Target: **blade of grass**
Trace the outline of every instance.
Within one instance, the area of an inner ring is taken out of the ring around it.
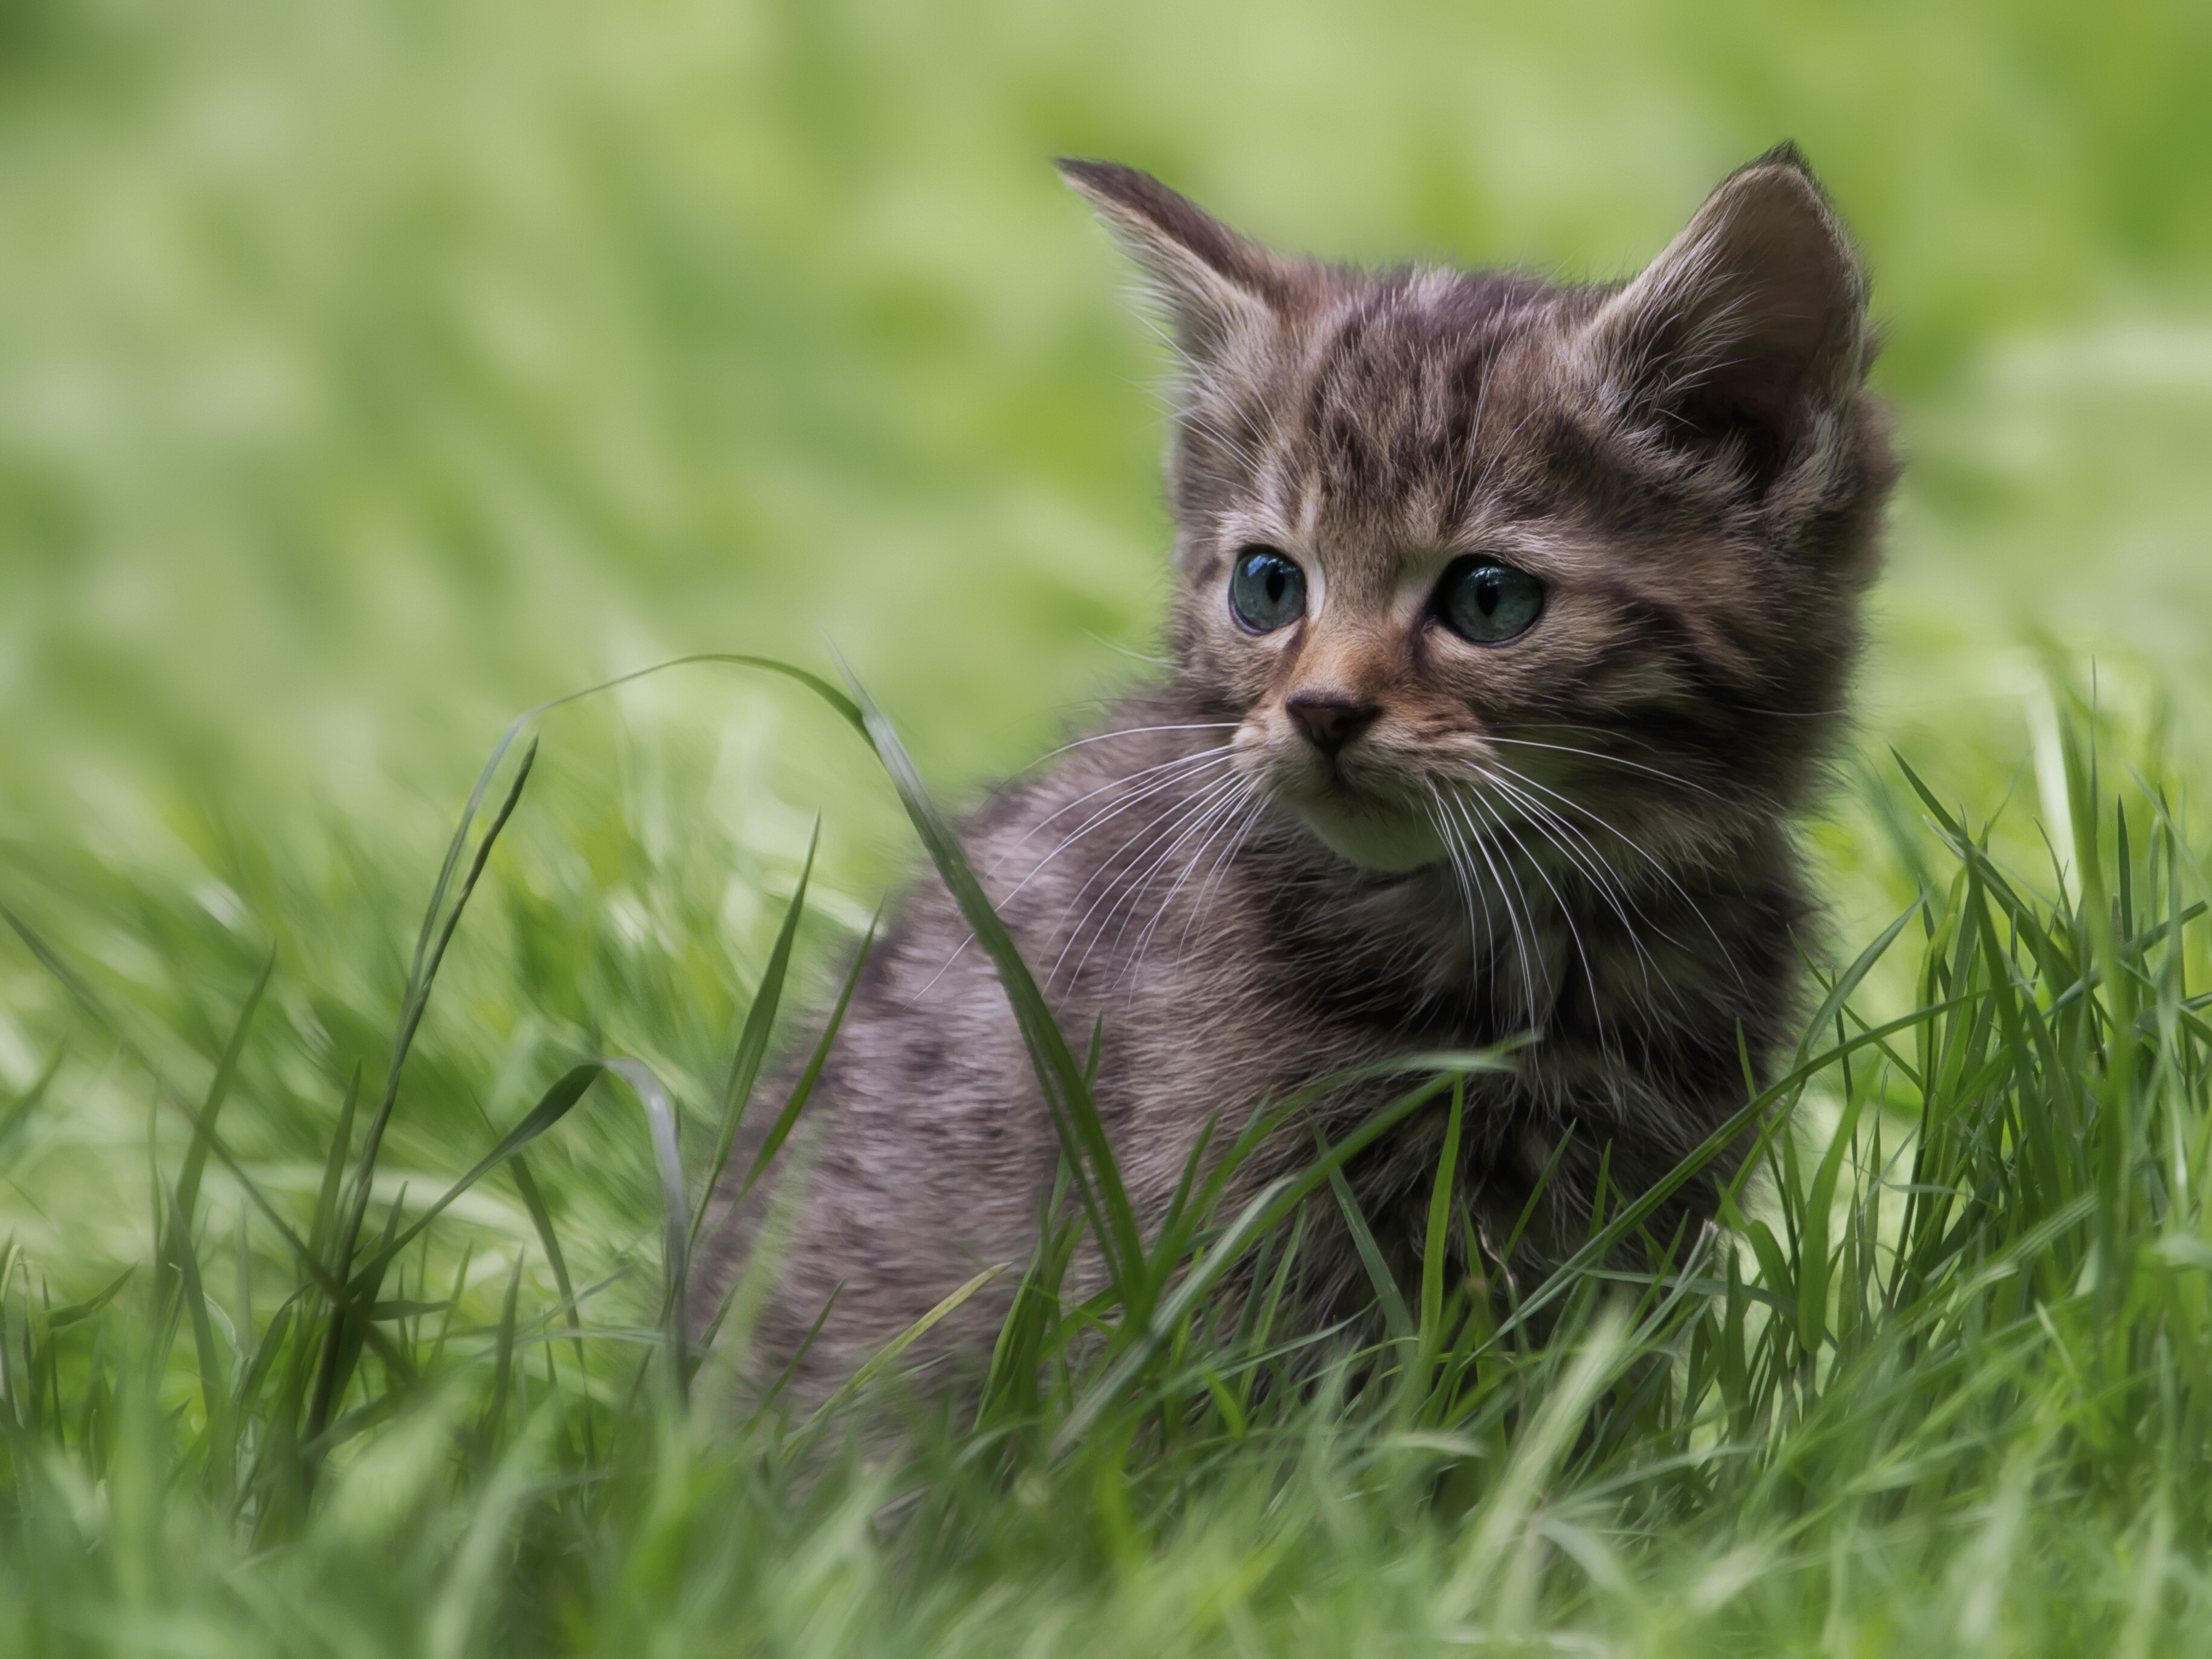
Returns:
[[[660,1181],[664,1217],[664,1324],[669,1386],[679,1406],[688,1395],[690,1370],[686,1330],[689,1228],[690,1213],[673,1108],[666,1093],[648,1067],[632,1059],[610,1059],[600,1063],[629,1085],[645,1114]]]
[[[843,1021],[875,937],[876,923],[872,921],[821,1036],[805,1068],[753,1159],[732,1203],[741,1201],[753,1188],[792,1133],[820,1077]],[[708,1194],[703,1198],[691,1232],[695,1241],[699,1220],[703,1220],[714,1182],[710,1182]]]
[[[63,1066],[66,1048],[58,1045],[27,1089],[0,1110],[0,1156],[4,1156],[10,1141],[35,1111]]]
[[[820,822],[817,817],[809,843],[805,861],[742,1028],[724,1092],[720,1122],[699,1203],[689,1231],[689,1243],[695,1248],[743,1120],[770,1039],[820,838]]]
[[[1147,1365],[1180,1321],[1261,1237],[1281,1224],[1346,1162],[1441,1093],[1451,1079],[1449,1075],[1434,1078],[1380,1110],[1340,1140],[1312,1166],[1297,1176],[1280,1176],[1267,1184],[1161,1300],[1150,1320],[1085,1393],[1053,1439],[1052,1455],[1060,1457]]]
[[[1110,1279],[1140,1318],[1151,1301],[1141,1237],[1109,1144],[1079,1066],[1017,945],[985,893],[952,828],[939,811],[890,722],[856,685],[855,696],[867,736],[969,928],[992,961],[1026,1045],[1050,1117],[1070,1164],[1079,1198],[1090,1215],[1094,1239]]]
[[[187,1228],[184,1206],[173,1192],[167,1208],[170,1235],[168,1256],[179,1278],[178,1292],[193,1331],[209,1450],[208,1479],[216,1503],[227,1507],[234,1491],[236,1442],[231,1429],[231,1395],[223,1382],[224,1376],[202,1282],[197,1249]]]
[[[387,1270],[391,1261],[447,1209],[486,1175],[510,1159],[555,1125],[580,1102],[591,1085],[602,1073],[611,1072],[627,1076],[620,1068],[635,1062],[603,1060],[581,1063],[562,1075],[498,1142],[412,1222],[371,1255],[349,1282],[353,1290]]]
[[[802,1434],[829,1420],[834,1414],[907,1352],[919,1340],[985,1288],[994,1279],[1009,1269],[1011,1263],[999,1263],[983,1269],[899,1334],[862,1365],[802,1424]]]
[[[64,1328],[93,1317],[109,1304],[137,1271],[136,1266],[127,1267],[93,1297],[52,1310],[46,1314],[45,1322],[50,1331]]]
[[[479,1459],[488,1461],[495,1455],[505,1429],[513,1377],[517,1310],[523,1269],[522,1258],[519,1253],[513,1265],[503,1300],[493,1350],[493,1395],[479,1421],[477,1437],[477,1453]]]
[[[1464,1078],[1455,1081],[1443,1145],[1430,1200],[1423,1250],[1419,1328],[1425,1341],[1441,1343],[1446,1249],[1449,1238],[1450,1210],[1458,1163],[1466,1092]]]
[[[437,921],[453,869],[457,866],[484,781],[481,781],[450,845],[417,944],[381,1098],[368,1125],[352,1177],[352,1200],[339,1231],[331,1265],[348,1287],[329,1310],[319,1372],[310,1401],[304,1438],[313,1443],[329,1425],[329,1415],[341,1393],[349,1345],[357,1345],[355,1302],[374,1299],[374,1282],[359,1290],[362,1281],[380,1279],[388,1257],[357,1277],[349,1277],[369,1205],[382,1140],[396,1105],[404,1066],[447,948],[499,836],[519,803],[538,751],[534,742],[524,755],[501,807],[479,842],[467,873],[440,928]]]
[[[276,960],[273,950],[264,963],[242,1006],[199,1111],[199,1123],[189,1145],[176,1185],[174,1200],[182,1225],[189,1231],[209,1152],[209,1138],[213,1134],[219,1115],[234,1081],[250,1025],[270,981]]]
[[[1413,1341],[1417,1336],[1416,1328],[1395,1277],[1385,1261],[1338,1161],[1330,1164],[1327,1179],[1354,1247],[1385,1316],[1386,1328],[1394,1341]],[[1328,1161],[1332,1150],[1328,1139],[1317,1123],[1312,1127],[1320,1158]]]
[[[518,1151],[508,1158],[508,1170],[535,1229],[560,1291],[570,1329],[580,1377],[585,1374],[586,1352],[581,1320],[565,1255],[544,1200],[523,1153]],[[586,1463],[596,1462],[596,1446],[590,1408],[590,1399],[587,1390],[581,1396]]]

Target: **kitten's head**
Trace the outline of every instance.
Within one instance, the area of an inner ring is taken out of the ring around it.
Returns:
[[[1142,266],[1171,325],[1183,373],[1167,469],[1180,586],[1170,632],[1182,688],[1237,725],[1239,765],[1341,856],[1370,869],[1404,870],[1442,860],[1452,838],[1550,822],[1554,843],[1606,825],[1662,856],[1705,857],[1802,801],[1841,702],[1857,641],[1857,598],[1874,572],[1879,511],[1896,474],[1880,410],[1861,388],[1873,349],[1863,274],[1844,229],[1796,152],[1785,147],[1729,177],[1644,273],[1624,285],[1558,286],[1519,275],[1407,267],[1373,274],[1268,253],[1143,173],[1098,161],[1060,164]]]

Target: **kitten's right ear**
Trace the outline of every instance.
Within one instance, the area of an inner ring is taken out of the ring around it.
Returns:
[[[1808,450],[1834,440],[1839,417],[1857,392],[1869,360],[1866,278],[1846,232],[1794,146],[1784,145],[1728,178],[1650,267],[1611,299],[1592,320],[1586,337],[1602,383],[1620,410],[1672,441],[1725,445],[1762,489]]]
[[[1176,344],[1186,357],[1202,365],[1218,362],[1231,342],[1254,327],[1271,322],[1287,292],[1283,267],[1266,250],[1223,225],[1193,203],[1144,172],[1107,161],[1062,158],[1055,163],[1063,179],[1088,200],[1152,283],[1174,325]]]

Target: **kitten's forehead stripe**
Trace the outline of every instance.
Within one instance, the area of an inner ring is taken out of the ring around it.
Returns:
[[[1482,486],[1512,484],[1517,468],[1492,466],[1481,450],[1492,408],[1515,402],[1512,392],[1493,401],[1493,380],[1509,368],[1501,360],[1543,291],[1526,278],[1429,271],[1394,273],[1345,298],[1322,324],[1304,365],[1297,421],[1285,459],[1305,477],[1335,532],[1364,540],[1394,531],[1402,538],[1433,540],[1449,536],[1475,511]]]

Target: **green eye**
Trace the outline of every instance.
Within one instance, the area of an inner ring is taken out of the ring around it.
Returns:
[[[1230,607],[1239,623],[1249,631],[1263,634],[1279,629],[1304,616],[1306,602],[1306,578],[1301,568],[1276,549],[1262,546],[1243,548],[1236,556],[1229,588]]]
[[[1533,625],[1543,609],[1546,595],[1543,583],[1530,574],[1487,557],[1475,556],[1456,562],[1448,568],[1437,592],[1436,609],[1443,622],[1462,638],[1480,645],[1499,645],[1521,635]]]

